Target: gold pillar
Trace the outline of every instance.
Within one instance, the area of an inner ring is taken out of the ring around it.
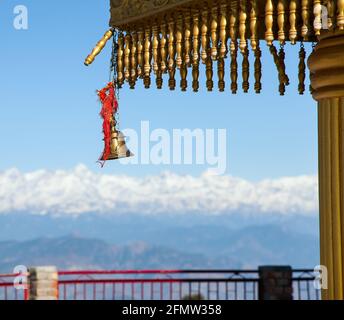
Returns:
[[[319,140],[319,183],[320,205],[320,231],[321,253],[321,264],[328,268],[328,289],[323,291],[323,300],[343,300],[344,296],[344,161],[344,61],[343,57],[344,47],[344,32],[326,32],[320,36],[320,41],[308,61],[311,74],[311,80],[313,96],[318,102]]]

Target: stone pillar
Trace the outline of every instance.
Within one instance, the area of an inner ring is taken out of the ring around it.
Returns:
[[[259,268],[259,300],[293,300],[292,275],[292,268],[289,266],[264,266]]]
[[[56,267],[34,267],[29,269],[29,277],[28,281],[29,287],[29,300],[58,300],[58,273]]]
[[[319,183],[320,219],[321,264],[328,269],[328,290],[323,290],[323,300],[342,300],[344,296],[344,218],[344,97],[344,33],[327,31],[322,33],[320,40],[308,62],[311,73],[311,82],[313,90],[313,96],[318,102],[319,153]]]

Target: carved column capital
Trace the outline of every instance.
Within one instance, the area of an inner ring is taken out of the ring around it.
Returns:
[[[344,47],[344,32],[326,32],[320,36],[320,40],[308,61],[308,65],[311,73],[311,83],[313,91],[313,97],[318,101],[322,99],[329,98],[344,97],[344,61],[343,57]]]

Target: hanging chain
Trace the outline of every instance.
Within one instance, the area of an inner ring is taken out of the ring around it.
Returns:
[[[117,73],[118,67],[117,69],[118,49],[118,33],[117,29],[113,28],[113,36],[112,51],[110,63],[109,82],[113,82],[114,86],[115,86],[116,94],[117,101],[119,102],[119,90]],[[116,126],[119,126],[119,113],[118,112],[114,115],[115,123],[116,121]]]
[[[116,90],[117,99],[119,100],[119,90],[117,76],[117,68],[118,48],[118,33],[117,29],[114,28],[113,31],[113,36],[112,51],[110,65],[110,77],[109,75],[110,80],[109,81],[114,83]]]

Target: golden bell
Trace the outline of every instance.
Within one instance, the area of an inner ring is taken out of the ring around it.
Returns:
[[[118,131],[115,127],[116,126],[112,126],[111,145],[111,153],[108,158],[108,159],[105,160],[117,160],[123,158],[128,158],[134,156],[134,154],[128,149],[126,145],[125,138],[122,132]],[[105,161],[104,156],[102,156],[101,161]]]

